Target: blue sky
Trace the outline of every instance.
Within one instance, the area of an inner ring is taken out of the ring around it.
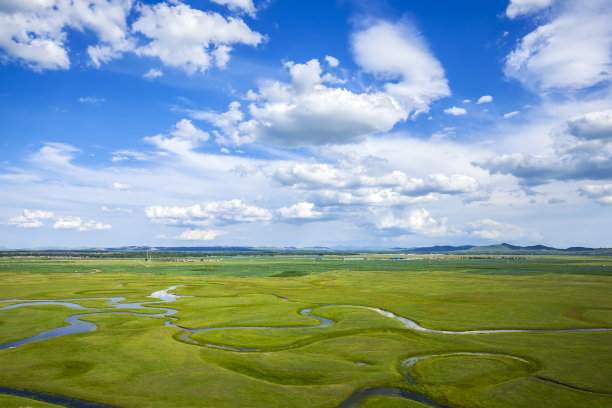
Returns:
[[[159,1],[107,0],[6,0],[0,1],[0,212],[0,247],[13,248],[113,246],[125,245],[204,245],[405,247],[441,244],[542,243],[555,246],[612,246],[612,64],[612,4],[607,0],[401,1],[318,0],[302,1],[259,0]]]

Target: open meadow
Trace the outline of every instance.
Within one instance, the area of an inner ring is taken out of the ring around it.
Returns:
[[[394,260],[388,255],[343,258],[339,256],[251,256],[176,260],[36,258],[0,258],[0,407],[90,406],[94,407],[439,407],[612,407],[612,259],[601,257],[476,257],[424,256]],[[61,327],[75,329],[73,333],[18,343],[14,343]]]

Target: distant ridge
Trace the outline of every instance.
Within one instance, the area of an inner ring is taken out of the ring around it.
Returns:
[[[65,248],[11,249],[0,249],[0,255],[9,255],[13,253],[17,255],[30,254],[88,254],[121,254],[128,256],[149,252],[157,253],[158,258],[161,254],[180,253],[187,253],[191,256],[216,256],[248,254],[273,255],[291,254],[302,255],[341,255],[371,253],[400,254],[404,253],[421,254],[491,255],[578,255],[601,256],[612,256],[612,248],[571,247],[564,249],[560,249],[543,245],[519,246],[506,243],[485,246],[463,245],[459,246],[441,245],[422,247],[367,248],[345,247],[339,248],[315,246],[301,248],[289,246],[285,247],[216,246],[200,246],[196,247],[184,246],[176,247],[128,246],[101,248],[79,248],[75,249]]]
[[[137,252],[148,251],[171,252],[242,252],[265,251],[266,248],[245,247],[237,246],[221,246],[199,247],[190,247],[186,246],[176,247],[161,247],[139,246],[123,246],[125,247],[105,248],[101,248],[105,251],[112,252]]]
[[[441,253],[463,251],[474,248],[476,247],[472,245],[454,246],[443,245],[445,246],[436,245],[431,247],[410,248],[404,250],[409,250],[410,252],[417,253]],[[402,248],[395,248],[396,251]]]
[[[565,249],[560,249],[543,245],[521,246],[512,245],[507,243],[484,246],[472,246],[468,245],[459,247],[443,246],[439,246],[419,248],[410,248],[405,250],[415,253],[446,253],[471,255],[571,255],[612,256],[612,248],[598,248],[572,247]]]

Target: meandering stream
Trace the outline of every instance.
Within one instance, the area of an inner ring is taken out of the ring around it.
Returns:
[[[239,352],[276,351],[289,347],[263,348],[239,348],[220,345],[202,343],[190,337],[196,333],[221,330],[259,329],[263,330],[288,329],[311,329],[331,326],[337,322],[313,313],[313,308],[305,308],[300,311],[301,315],[317,319],[319,323],[315,325],[285,326],[260,326],[216,327],[201,329],[186,328],[174,324],[178,310],[157,305],[173,302],[182,296],[169,293],[179,286],[172,286],[166,289],[153,292],[149,297],[160,300],[131,303],[122,303],[127,299],[123,297],[66,299],[54,300],[30,300],[10,299],[2,301],[15,303],[0,308],[0,311],[36,305],[59,305],[78,310],[96,310],[95,312],[83,313],[70,316],[64,320],[68,325],[43,332],[28,338],[0,344],[0,350],[14,348],[29,343],[71,334],[97,330],[97,325],[80,319],[88,316],[107,314],[125,314],[144,317],[166,317],[165,325],[183,330],[180,336],[182,341],[201,346]],[[408,329],[432,333],[459,335],[504,333],[555,333],[612,331],[612,328],[544,329],[494,329],[457,331],[430,329],[422,326],[410,319],[379,308],[357,305],[333,304],[321,304],[318,306],[333,307],[351,307],[370,310],[400,322]],[[355,407],[368,397],[378,395],[401,397],[439,408],[449,408],[422,395],[409,392],[400,388],[370,387],[356,390],[345,400],[337,408]],[[466,352],[414,356],[403,360],[400,365],[407,384],[418,385],[417,381],[409,375],[409,371],[418,362],[428,358],[454,356],[483,356],[507,358],[530,363],[521,357],[502,354]],[[63,403],[64,406],[101,407],[105,405],[89,401],[78,400],[35,391],[26,391],[0,387],[0,393],[25,396],[52,403]],[[106,305],[110,310],[99,311],[106,308],[92,308],[79,305],[76,301],[107,299]],[[147,313],[127,312],[120,309],[140,309]],[[285,302],[291,300],[274,295]]]
[[[39,305],[59,305],[68,307],[72,309],[85,310],[99,310],[102,308],[93,308],[85,307],[72,302],[86,300],[108,300],[105,304],[115,310],[126,309],[131,309],[162,310],[162,313],[140,313],[115,311],[109,312],[105,311],[79,314],[67,317],[64,321],[70,325],[53,329],[43,332],[31,337],[2,344],[0,344],[0,350],[15,347],[32,342],[53,338],[66,335],[96,330],[98,326],[93,323],[81,320],[81,318],[88,316],[106,314],[126,314],[135,316],[152,317],[169,317],[170,320],[177,320],[169,316],[178,313],[178,310],[162,307],[153,306],[151,307],[145,305],[153,305],[175,301],[179,296],[167,293],[170,290],[174,290],[178,286],[174,286],[167,289],[152,293],[149,297],[160,299],[159,301],[154,301],[131,303],[120,303],[127,299],[123,297],[97,298],[63,299],[50,301],[48,300],[31,300],[9,299],[4,301],[17,302],[0,308],[0,311],[21,307]]]

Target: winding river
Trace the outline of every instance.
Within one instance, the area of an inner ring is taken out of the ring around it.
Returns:
[[[127,314],[135,316],[152,317],[169,317],[170,321],[177,320],[170,315],[178,313],[178,310],[162,307],[155,306],[151,307],[144,305],[153,305],[175,301],[179,296],[168,293],[168,291],[176,289],[177,285],[169,288],[152,293],[149,297],[161,299],[157,301],[130,303],[120,303],[127,299],[123,297],[65,299],[51,301],[47,300],[27,300],[13,299],[3,300],[6,302],[17,302],[7,306],[0,307],[0,311],[21,307],[39,305],[59,305],[68,307],[72,309],[85,310],[100,310],[100,308],[89,308],[72,302],[86,300],[108,300],[105,304],[115,310],[128,309],[162,310],[162,313],[140,313],[115,311],[109,312],[97,312],[78,314],[67,317],[64,321],[70,325],[49,330],[28,338],[1,344],[0,345],[0,350],[4,349],[13,348],[28,343],[57,337],[72,334],[96,330],[98,326],[93,323],[81,320],[81,318],[92,315],[111,314]]]
[[[292,345],[270,348],[240,348],[203,343],[193,339],[192,335],[206,331],[252,329],[270,330],[279,329],[308,329],[332,326],[336,322],[313,313],[313,308],[300,309],[301,316],[316,318],[320,322],[315,325],[287,326],[257,326],[217,327],[201,329],[186,328],[174,324],[178,310],[161,306],[183,297],[172,293],[179,286],[173,286],[154,292],[148,296],[160,300],[131,303],[122,303],[127,299],[123,297],[66,299],[54,300],[30,300],[10,299],[1,301],[14,303],[0,308],[0,311],[36,305],[59,305],[78,310],[96,310],[95,312],[83,313],[70,316],[64,320],[68,325],[46,331],[28,338],[0,344],[0,350],[11,349],[29,343],[71,334],[97,330],[97,325],[80,319],[88,316],[107,314],[125,314],[144,317],[166,317],[165,325],[181,329],[180,339],[184,342],[200,346],[238,352],[276,351],[288,348]],[[612,331],[612,328],[550,329],[501,329],[457,331],[430,329],[422,326],[410,319],[379,308],[357,305],[335,304],[318,304],[327,307],[350,307],[370,310],[402,323],[407,329],[431,333],[459,335],[506,333],[552,333]],[[436,408],[449,408],[426,397],[400,388],[378,387],[368,387],[355,390],[338,408],[356,407],[365,399],[372,396],[390,396],[408,399]],[[109,407],[103,404],[59,396],[43,392],[18,390],[0,386],[0,393],[4,394],[17,395],[70,407]],[[435,357],[465,356],[498,357],[511,359],[525,363],[531,363],[520,357],[502,354],[466,352],[453,352],[409,357],[401,362],[400,366],[407,384],[418,385],[417,381],[410,375],[411,368],[420,361]],[[76,301],[107,299],[106,305],[111,311],[100,311],[101,308],[90,308],[79,305]],[[575,387],[542,377],[536,378],[573,388]],[[144,312],[120,311],[123,309],[140,309]],[[273,295],[284,301],[291,300]]]

